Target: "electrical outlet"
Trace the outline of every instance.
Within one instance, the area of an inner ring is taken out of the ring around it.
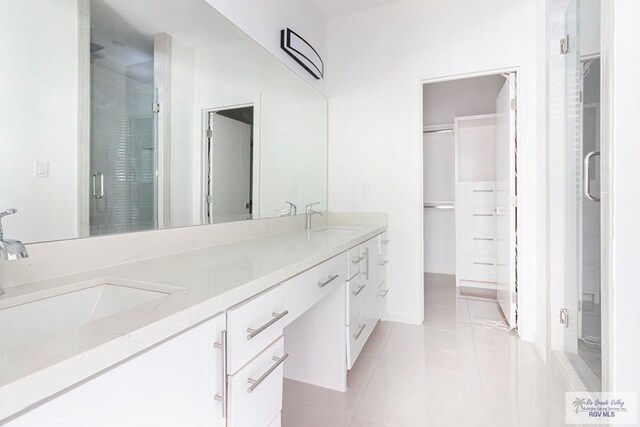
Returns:
[[[49,176],[49,162],[47,161],[35,161],[34,168],[34,176],[38,178],[48,178]]]
[[[364,184],[361,189],[361,194],[363,197],[367,197],[370,196],[370,185],[368,184]]]
[[[297,189],[297,185],[294,184],[289,187],[289,196],[292,197],[296,197],[298,193]]]

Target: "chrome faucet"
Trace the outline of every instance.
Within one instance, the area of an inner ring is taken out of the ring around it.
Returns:
[[[8,209],[0,213],[0,251],[2,252],[4,260],[11,261],[27,258],[28,254],[26,247],[20,241],[9,239],[5,239],[2,224],[2,219],[3,217],[17,213],[17,209]],[[5,294],[4,290],[0,286],[0,295]]]
[[[289,216],[293,216],[297,215],[297,206],[293,203],[288,201],[284,202],[289,205],[289,209],[280,211],[280,217]]]
[[[313,215],[318,214],[321,216],[323,215],[321,211],[312,210],[313,206],[318,204],[321,202],[315,202],[307,205],[305,210],[306,220],[306,230],[310,230],[311,228],[311,220]]]

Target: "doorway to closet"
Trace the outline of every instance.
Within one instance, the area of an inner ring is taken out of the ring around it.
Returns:
[[[424,259],[425,287],[430,285],[455,286],[457,295],[495,301],[495,315],[478,327],[517,331],[518,317],[517,266],[517,80],[515,71],[481,76],[425,83],[423,87],[423,135]]]

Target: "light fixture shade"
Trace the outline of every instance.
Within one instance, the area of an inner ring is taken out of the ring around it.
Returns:
[[[318,52],[306,40],[289,28],[281,29],[281,48],[301,66],[315,78],[319,80],[323,78],[324,74],[324,64]]]

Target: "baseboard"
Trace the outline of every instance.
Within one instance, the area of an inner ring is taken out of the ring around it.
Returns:
[[[382,320],[387,321],[391,321],[401,323],[417,325],[421,325],[422,322],[409,315],[405,313],[392,313],[386,312],[384,315]]]

